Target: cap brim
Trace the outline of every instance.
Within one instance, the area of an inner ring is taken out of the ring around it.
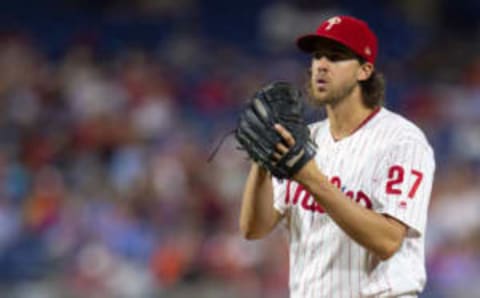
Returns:
[[[298,48],[302,51],[308,53],[312,53],[313,51],[314,45],[316,40],[318,40],[319,36],[312,34],[308,34],[310,35],[305,35],[298,38],[297,39],[296,43]]]
[[[338,44],[345,46],[345,44],[338,40],[324,36],[320,36],[315,34],[308,34],[310,35],[305,35],[298,38],[296,42],[298,48],[302,51],[308,53],[312,53],[316,51],[322,43],[329,44],[333,43]]]

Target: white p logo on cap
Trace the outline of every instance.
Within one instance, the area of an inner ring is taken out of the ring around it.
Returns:
[[[331,29],[333,26],[341,23],[341,18],[337,17],[333,17],[327,20],[328,25],[326,26],[325,30],[331,30]]]

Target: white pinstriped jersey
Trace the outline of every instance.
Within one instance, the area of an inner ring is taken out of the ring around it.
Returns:
[[[427,212],[431,191],[435,166],[433,152],[421,130],[408,120],[382,107],[373,113],[353,134],[339,141],[332,139],[328,120],[315,123],[310,126],[312,137],[319,147],[315,160],[323,173],[352,200],[379,213],[387,214],[406,224],[409,228],[407,236],[400,248],[390,259],[383,261],[348,237],[303,188],[293,181],[279,181],[273,178],[274,192],[274,206],[280,213],[284,213],[289,234],[290,250],[290,292],[292,298],[311,297],[414,297],[422,291],[426,280],[424,250],[424,240]]]

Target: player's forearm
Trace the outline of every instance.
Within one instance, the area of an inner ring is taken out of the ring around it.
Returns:
[[[273,194],[271,177],[268,172],[262,169],[258,165],[253,164],[247,179],[243,195],[240,217],[240,229],[244,237],[248,239],[258,239],[268,234],[275,226],[279,219],[279,215],[273,206]]]
[[[352,201],[336,187],[328,181],[328,177],[324,176],[315,166],[314,170],[309,171],[309,175],[304,176],[301,182],[314,197],[330,216],[342,229],[347,234],[358,243],[373,252],[382,259],[387,259],[395,253],[400,246],[405,235],[406,228],[397,222],[385,216],[372,211],[357,204]]]

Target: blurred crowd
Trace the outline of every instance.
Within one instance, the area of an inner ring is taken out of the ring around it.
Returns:
[[[246,98],[268,81],[281,79],[304,84],[309,58],[296,54],[291,27],[275,27],[273,20],[303,20],[308,32],[330,12],[350,12],[332,7],[307,16],[300,0],[297,8],[271,2],[261,10],[258,25],[261,51],[253,51],[241,44],[185,33],[170,36],[152,47],[122,46],[121,50],[105,54],[90,38],[73,41],[60,55],[49,56],[26,31],[0,34],[0,238],[0,291],[14,297],[288,297],[288,261],[287,240],[281,227],[265,240],[251,242],[242,239],[238,231],[238,217],[241,194],[249,165],[244,153],[237,150],[234,138],[227,138],[213,161],[207,162],[208,155],[221,137],[234,127],[237,113]],[[425,130],[436,154],[437,168],[427,231],[427,263],[429,282],[423,297],[474,297],[480,290],[480,235],[480,59],[478,27],[469,28],[478,35],[476,48],[453,28],[445,34],[441,47],[435,37],[424,39],[433,30],[427,26],[444,19],[430,15],[430,23],[396,6],[396,14],[383,10],[392,27],[379,25],[382,20],[372,21],[386,52],[378,65],[388,79],[386,106],[411,119]],[[176,8],[194,7],[195,1],[178,1]],[[311,120],[322,116],[319,111],[309,110]],[[418,30],[413,38],[405,36],[411,28]],[[402,41],[405,52],[397,50]]]
[[[171,297],[181,283],[211,282],[218,285],[205,288],[225,292],[225,281],[235,294],[247,282],[251,283],[252,297],[265,290],[277,298],[278,284],[286,285],[285,242],[256,244],[243,242],[237,231],[239,201],[247,163],[230,138],[211,164],[206,163],[207,154],[212,148],[217,134],[233,127],[235,110],[259,82],[253,69],[238,76],[222,64],[232,66],[233,60],[250,59],[234,52],[224,52],[225,58],[217,56],[208,75],[188,63],[182,69],[165,63],[149,51],[129,50],[116,57],[98,58],[89,45],[74,45],[59,61],[50,61],[22,38],[8,36],[0,44],[1,144],[0,156],[1,188],[0,279],[8,285],[19,284],[19,291],[25,291],[24,282],[32,282],[39,287],[46,281],[46,297],[51,297],[49,282],[55,280],[76,297],[153,297],[167,290],[164,297]]]

